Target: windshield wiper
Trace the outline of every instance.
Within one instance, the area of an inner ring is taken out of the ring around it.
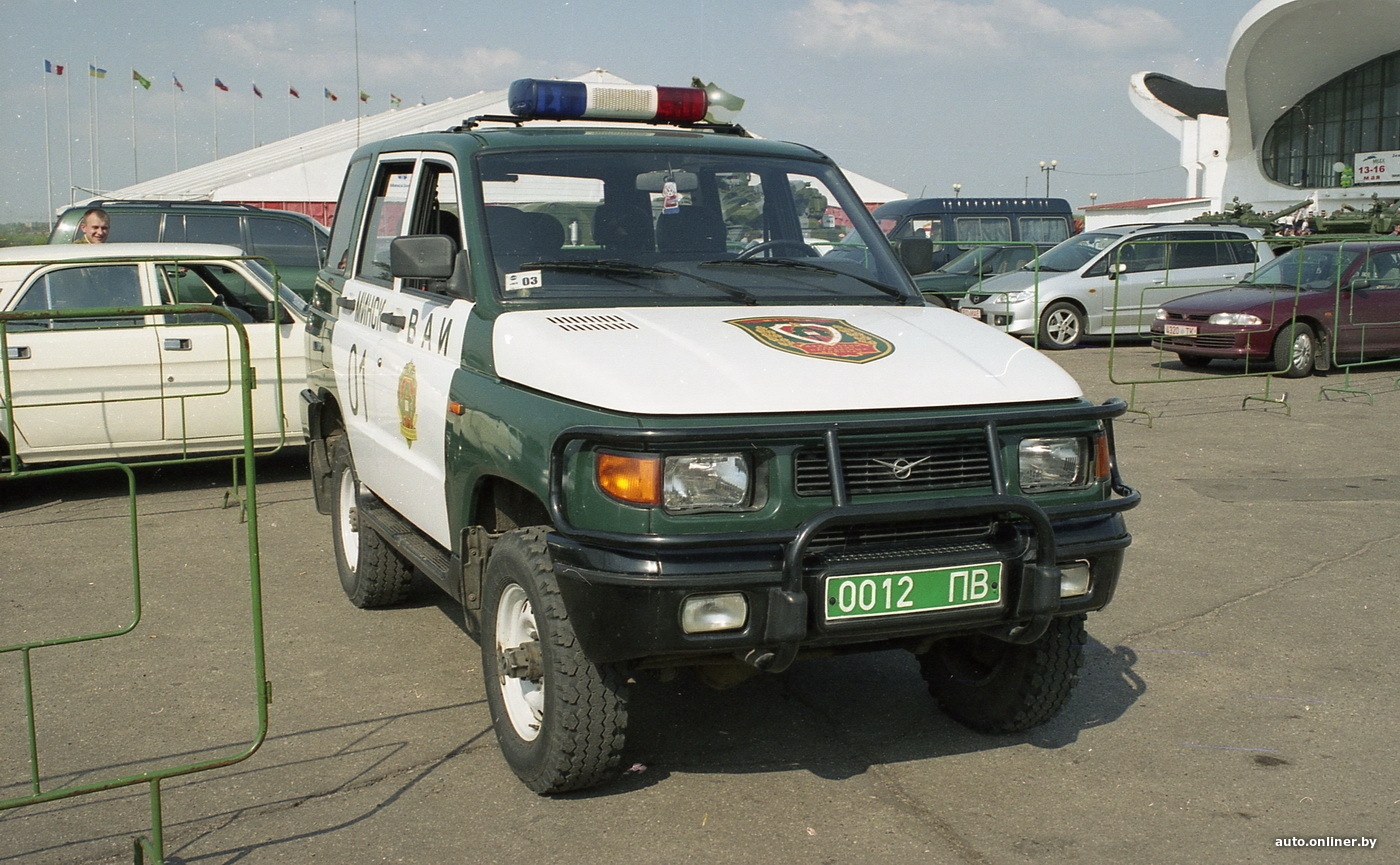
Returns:
[[[751,258],[747,259],[713,260],[699,263],[698,267],[727,266],[732,265],[774,267],[788,269],[794,269],[825,274],[831,276],[841,276],[856,280],[898,300],[901,305],[907,305],[911,297],[898,288],[880,282],[876,280],[804,262],[786,259]]]
[[[519,267],[596,273],[615,276],[668,276],[683,277],[713,288],[746,305],[757,305],[757,299],[748,293],[729,285],[697,275],[674,269],[619,259],[597,259],[593,260],[561,260],[524,262]],[[644,287],[630,282],[626,284]]]

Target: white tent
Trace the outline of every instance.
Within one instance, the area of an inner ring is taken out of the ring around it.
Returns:
[[[364,143],[411,133],[446,129],[479,114],[506,115],[506,91],[500,90],[387,111],[329,125],[191,168],[115,190],[101,197],[119,199],[168,199],[230,201],[298,211],[328,222],[352,151]],[[852,173],[846,173],[862,199],[869,206],[907,197],[905,193]],[[571,80],[595,83],[624,84],[631,83],[600,68]]]

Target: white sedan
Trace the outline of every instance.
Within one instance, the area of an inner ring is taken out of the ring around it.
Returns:
[[[0,374],[0,460],[15,455],[22,464],[79,460],[141,458],[240,451],[244,433],[238,329],[221,312],[159,312],[136,309],[178,303],[214,305],[226,309],[246,331],[256,387],[252,390],[254,443],[260,448],[303,444],[294,402],[305,383],[305,304],[258,261],[229,245],[148,243],[0,248],[0,338],[5,352]],[[103,308],[106,314],[72,317],[66,311]]]

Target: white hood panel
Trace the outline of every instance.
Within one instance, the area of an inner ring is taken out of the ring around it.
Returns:
[[[493,350],[497,373],[504,379],[572,401],[622,413],[644,415],[697,415],[852,411],[978,405],[1066,399],[1081,396],[1080,387],[1059,366],[1025,343],[951,310],[932,307],[862,306],[764,307],[738,308],[730,306],[552,310],[505,313],[495,321]],[[795,354],[819,340],[792,340],[792,351],[766,343],[731,320],[764,319],[836,319],[878,339],[875,345],[890,352],[861,363]]]

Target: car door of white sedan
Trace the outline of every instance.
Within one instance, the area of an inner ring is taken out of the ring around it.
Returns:
[[[14,444],[21,459],[50,460],[138,455],[161,449],[163,436],[160,365],[155,331],[139,316],[51,319],[8,323],[8,361],[16,430]],[[152,303],[152,268],[145,263],[60,265],[43,270],[18,292],[12,311],[67,310],[107,307],[134,307]]]
[[[285,430],[295,429],[288,422],[294,414],[296,393],[305,385],[304,326],[283,307],[278,324],[272,321],[271,298],[238,262],[208,262],[160,267],[166,297],[176,302],[211,303],[227,307],[243,326],[249,342],[249,361],[254,370],[253,409],[253,433],[260,446],[282,442]],[[241,353],[237,330],[227,318],[217,314],[170,314],[157,327],[166,408],[164,433],[173,446],[207,450],[217,442],[235,445],[243,436]],[[299,443],[300,431],[293,438]]]

